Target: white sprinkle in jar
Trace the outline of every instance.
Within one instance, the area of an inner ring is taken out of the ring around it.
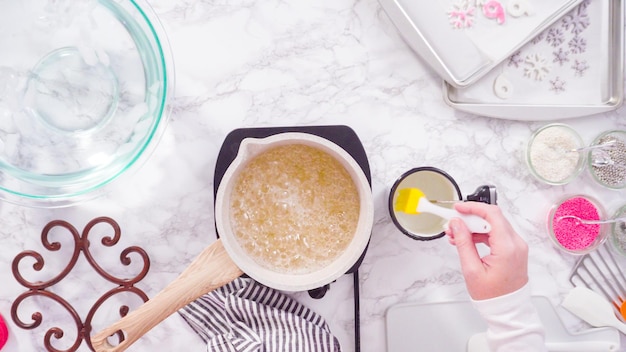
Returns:
[[[584,167],[585,153],[574,150],[584,146],[584,142],[578,133],[574,129],[567,125],[559,123],[554,123],[543,126],[533,133],[528,144],[526,156],[528,166],[531,172],[538,180],[551,185],[563,185],[568,183],[578,176]]]

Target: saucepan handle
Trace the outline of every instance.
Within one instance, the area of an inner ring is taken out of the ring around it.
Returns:
[[[151,299],[118,321],[91,337],[92,347],[98,352],[112,352],[123,351],[154,327],[172,314],[203,295],[232,281],[243,274],[241,270],[232,260],[224,248],[222,243],[219,239],[201,252],[187,268],[177,278]],[[120,344],[113,346],[107,341],[108,337],[116,333],[121,330],[125,338]]]

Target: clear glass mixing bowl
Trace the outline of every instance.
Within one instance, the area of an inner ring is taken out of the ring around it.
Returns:
[[[168,100],[173,89],[173,67],[170,49],[163,29],[149,5],[144,0],[22,0],[0,2],[0,130],[0,198],[18,204],[49,207],[69,205],[102,193],[103,187],[145,159],[159,139],[168,117]]]

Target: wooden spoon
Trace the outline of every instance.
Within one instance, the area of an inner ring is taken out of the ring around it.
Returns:
[[[169,316],[201,296],[234,280],[243,274],[241,270],[232,260],[224,248],[222,243],[219,239],[202,251],[194,260],[177,278],[151,299],[118,321],[91,337],[92,347],[98,352],[106,352],[123,351],[136,341],[142,336]],[[125,339],[118,346],[113,346],[106,339],[121,329]]]

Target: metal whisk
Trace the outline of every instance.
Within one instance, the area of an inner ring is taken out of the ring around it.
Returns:
[[[612,302],[619,316],[626,321],[626,277],[623,272],[611,251],[608,244],[605,243],[593,252],[588,253],[579,259],[571,272],[569,280],[575,286],[583,285],[592,290],[605,296],[605,298]]]

